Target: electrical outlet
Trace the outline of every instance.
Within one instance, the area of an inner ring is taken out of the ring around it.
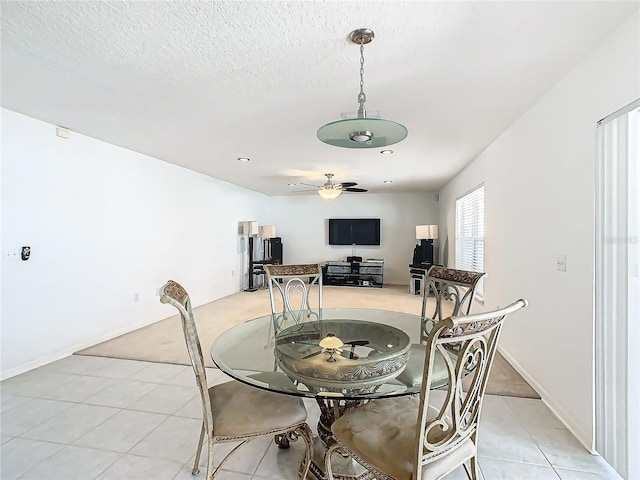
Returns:
[[[562,254],[557,256],[557,258],[556,269],[559,271],[566,272],[566,254]]]
[[[133,295],[133,300],[134,302],[138,302],[139,300],[139,293],[137,292],[136,291]]]
[[[3,261],[6,262],[16,262],[20,259],[21,255],[19,251],[16,249],[9,249],[3,251]]]

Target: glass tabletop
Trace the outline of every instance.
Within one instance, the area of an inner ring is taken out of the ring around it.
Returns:
[[[404,369],[412,344],[420,343],[421,316],[391,311],[355,308],[323,308],[321,320],[305,322],[298,325],[291,325],[274,335],[272,316],[268,315],[239,324],[223,332],[214,342],[211,348],[211,357],[220,370],[237,380],[256,387],[285,394],[308,397],[335,397],[357,400],[415,394],[420,392],[420,385],[407,385],[399,381],[398,377]],[[345,344],[336,352],[328,351],[319,346],[320,341],[332,333]]]

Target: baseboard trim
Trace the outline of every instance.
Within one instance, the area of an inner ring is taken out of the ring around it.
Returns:
[[[541,397],[543,402],[561,422],[574,436],[585,449],[592,454],[597,454],[592,445],[593,436],[582,429],[573,417],[559,404],[552,397],[509,353],[504,347],[498,345],[498,350],[505,359],[532,387]]]
[[[72,355],[77,352],[103,342],[131,332],[138,329],[155,323],[162,320],[154,320],[150,321],[145,321],[130,325],[117,331],[103,334],[83,341],[52,353],[50,353],[43,357],[35,359],[2,372],[0,376],[0,381],[5,380],[26,372]]]
[[[0,376],[0,381],[3,381],[26,372],[40,367],[47,364],[64,358],[73,354],[73,350],[64,350],[51,354],[46,357],[39,358],[12,368],[2,372]]]

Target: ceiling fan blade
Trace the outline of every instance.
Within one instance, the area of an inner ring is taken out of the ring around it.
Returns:
[[[316,188],[320,188],[320,186],[299,182],[299,185],[303,185],[312,187]]]
[[[348,187],[350,188],[345,188],[341,189],[344,191],[351,192],[366,192],[369,190],[360,188]]]
[[[344,190],[344,188],[354,187],[358,184],[355,182],[344,182],[340,184]]]

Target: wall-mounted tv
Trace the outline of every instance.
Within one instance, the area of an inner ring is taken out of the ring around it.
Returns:
[[[380,245],[380,218],[362,218],[360,219],[329,219],[329,245]]]

